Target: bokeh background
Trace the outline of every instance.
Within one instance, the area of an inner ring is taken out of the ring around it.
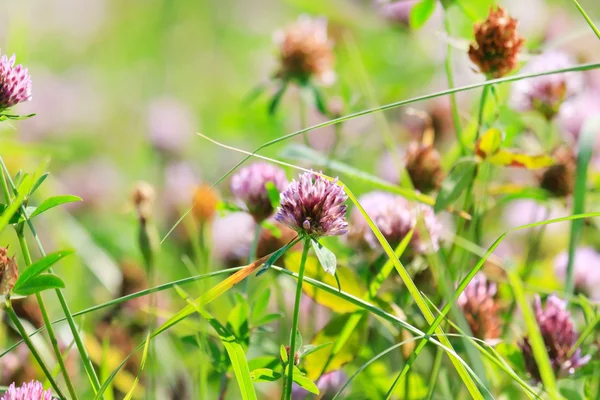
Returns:
[[[137,224],[129,196],[136,181],[145,180],[156,186],[155,219],[161,238],[191,204],[195,187],[203,183],[211,184],[243,157],[240,153],[217,146],[195,135],[200,132],[229,145],[247,150],[300,128],[298,90],[288,89],[275,115],[268,115],[267,106],[276,88],[268,85],[261,95],[249,101],[252,90],[268,82],[278,67],[273,35],[303,14],[327,17],[330,34],[335,43],[337,81],[322,92],[341,115],[448,88],[443,65],[448,42],[454,51],[453,65],[457,87],[484,79],[473,71],[465,52],[474,22],[454,8],[450,37],[445,32],[439,3],[434,16],[418,32],[408,28],[402,15],[391,15],[386,6],[369,1],[315,0],[228,0],[212,1],[158,0],[3,0],[0,5],[0,47],[3,54],[17,54],[17,62],[29,68],[33,83],[33,100],[14,109],[20,114],[37,113],[33,119],[0,124],[0,150],[12,171],[32,171],[46,159],[51,176],[39,195],[76,194],[84,201],[50,213],[40,220],[38,230],[47,249],[74,247],[78,255],[60,264],[58,272],[67,282],[66,294],[73,310],[79,310],[124,294],[123,281],[139,288],[141,258],[137,245]],[[528,41],[523,59],[550,48],[567,51],[579,62],[600,61],[600,43],[569,0],[510,0],[500,2],[519,22],[520,32]],[[406,107],[357,118],[345,123],[337,150],[338,158],[359,169],[388,178],[391,168],[385,164],[389,137],[399,147],[421,133],[420,120],[406,115]],[[570,214],[570,204],[554,204],[549,213],[528,200],[502,208],[486,222],[485,245],[509,228],[536,219]],[[157,279],[160,283],[194,274],[181,259],[190,249],[182,226],[163,244]],[[226,264],[231,251],[251,240],[252,222],[216,219],[213,238],[216,261]],[[413,105],[433,117],[438,147],[452,155],[456,148],[448,98],[443,97]],[[173,389],[194,360],[185,360],[177,344],[164,339],[159,344],[164,350],[164,372]],[[539,270],[552,269],[553,257],[568,246],[568,224],[557,224],[545,238]],[[477,107],[479,91],[458,94],[459,112],[467,125]],[[328,152],[336,132],[329,126],[309,134],[313,149]],[[84,330],[96,332],[93,357],[100,357],[102,313],[83,318]],[[522,257],[523,242],[517,234],[496,252],[509,260]],[[513,128],[515,132],[543,130],[539,117],[524,115]],[[484,19],[491,1],[467,1],[471,16]],[[600,72],[584,73],[588,92],[600,97]],[[600,4],[594,0],[579,1],[593,19],[600,20]],[[548,290],[561,284],[550,273],[533,276]],[[280,159],[288,141],[266,149],[263,154]],[[112,341],[117,348],[132,348],[131,338],[126,333]],[[312,125],[328,119],[311,107],[308,122]],[[165,310],[179,308],[180,300],[164,296]],[[348,181],[357,194],[370,189],[367,183]],[[218,188],[223,199],[230,197],[227,178]],[[499,120],[514,122],[514,113],[504,110]],[[15,243],[12,235],[5,232],[2,243]],[[528,140],[515,139],[520,148],[530,146]],[[501,85],[500,94],[507,97],[510,85]],[[70,343],[65,326],[61,333],[65,343]],[[530,175],[515,177],[529,183]]]

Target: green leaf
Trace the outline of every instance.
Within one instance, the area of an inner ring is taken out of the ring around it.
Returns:
[[[50,209],[63,204],[73,202],[78,202],[83,200],[80,197],[72,195],[62,195],[60,196],[55,196],[48,198],[41,203],[35,210],[31,215],[30,218],[37,216]]]
[[[415,4],[412,8],[410,14],[410,24],[411,28],[418,29],[422,27],[432,15],[435,9],[436,4],[436,0],[422,0]]]
[[[49,175],[48,171],[39,177],[33,185],[30,192],[30,195],[34,193],[41,185],[46,179]]]
[[[335,275],[337,262],[335,254],[328,249],[313,238],[311,242],[313,248],[319,261],[326,272],[332,275]]]
[[[310,344],[305,346],[300,349],[299,353],[299,357],[303,357],[319,351],[333,344],[333,342],[328,342],[330,343],[323,343],[319,345],[314,345]]]
[[[265,185],[266,191],[267,189],[267,194],[270,201],[272,207],[276,210],[279,205],[280,201],[280,192],[272,181],[268,181]]]
[[[142,372],[146,362],[148,354],[150,339],[149,341],[150,336],[150,332],[148,332],[146,339],[146,340],[138,373],[130,390],[124,398],[124,400],[131,400],[135,392],[136,387],[139,381],[139,378]],[[98,398],[101,398],[101,394],[100,397]]]
[[[328,111],[327,109],[325,100],[321,92],[316,85],[312,84],[309,85],[314,97],[316,107],[319,112],[324,115],[328,115]]]
[[[254,302],[252,310],[252,321],[256,321],[264,315],[267,309],[270,298],[271,292],[269,288],[265,289],[267,290],[262,291],[257,300]]]
[[[250,372],[250,375],[253,381],[258,382],[273,382],[279,380],[283,374],[276,372],[271,369],[264,368],[260,368]]]
[[[446,208],[459,198],[462,193],[470,184],[474,180],[477,163],[473,159],[467,158],[459,160],[442,183],[440,190],[435,202],[434,211],[438,212]]]
[[[280,348],[280,357],[283,364],[286,365],[288,362],[288,356],[287,351],[284,345],[281,345]]]
[[[264,264],[262,268],[257,272],[256,276],[260,276],[261,275],[269,269],[285,252],[299,241],[299,237],[295,240],[294,240],[273,253],[272,254],[267,260]]]
[[[270,101],[268,111],[269,115],[274,115],[276,112],[279,104],[287,88],[287,83],[283,81],[281,85]]]
[[[32,180],[31,176],[26,176],[17,191],[18,195],[8,207],[4,209],[0,218],[0,232],[9,224],[13,217],[17,212],[20,208],[24,200],[27,193],[29,193],[32,184]]]
[[[227,323],[227,327],[246,348],[249,344],[249,313],[250,315],[249,307],[244,297],[236,293],[236,304],[231,311],[228,317]]]
[[[281,313],[271,313],[266,315],[265,315],[255,321],[254,322],[254,327],[257,327],[265,325],[277,320],[281,319],[284,315]]]
[[[63,288],[66,286],[60,277],[52,274],[43,274],[34,277],[30,279],[25,283],[18,288],[14,288],[14,292],[20,295],[29,295],[50,289]]]
[[[297,385],[311,393],[319,395],[319,390],[315,383],[307,377],[301,373],[301,371],[294,366],[295,370],[293,376],[293,380]]]
[[[37,261],[25,269],[18,279],[13,290],[17,291],[21,287],[27,284],[28,281],[46,271],[50,268],[57,262],[68,255],[75,253],[73,250],[65,250],[50,254]]]
[[[296,336],[294,354],[295,354],[299,351],[303,344],[303,339],[301,334],[299,330],[296,330]]]

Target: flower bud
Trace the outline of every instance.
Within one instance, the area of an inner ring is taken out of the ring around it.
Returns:
[[[441,158],[439,152],[430,145],[424,145],[413,141],[409,146],[405,155],[405,163],[407,171],[415,188],[420,191],[426,193],[440,188],[444,175],[441,165]]]
[[[147,221],[150,217],[152,213],[152,208],[155,196],[155,191],[152,185],[147,182],[143,181],[138,181],[135,186],[132,193],[131,198],[134,205],[139,218],[142,221]]]
[[[546,190],[556,197],[563,197],[571,195],[574,189],[576,169],[576,156],[573,150],[567,146],[563,146],[558,148],[552,153],[555,160],[555,164],[546,169],[542,174],[540,178],[540,187]]]
[[[5,296],[9,295],[14,287],[19,275],[18,267],[15,260],[15,257],[9,258],[7,254],[9,249],[2,247],[0,250],[0,295]]]

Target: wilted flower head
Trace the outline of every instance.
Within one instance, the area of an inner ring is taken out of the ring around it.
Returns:
[[[404,26],[410,26],[410,14],[414,6],[419,0],[378,0],[374,2],[378,12],[383,17],[390,21],[398,23]]]
[[[5,296],[9,294],[12,290],[18,278],[18,267],[15,260],[14,255],[12,258],[8,257],[8,249],[4,247],[0,247],[0,295]]]
[[[293,79],[303,84],[314,77],[324,84],[332,84],[335,80],[335,74],[333,70],[334,58],[332,41],[328,39],[327,30],[327,20],[323,18],[312,18],[303,14],[298,20],[283,31],[277,32],[274,36],[274,40],[279,49],[280,66],[277,76],[285,80]]]
[[[582,75],[577,73],[567,73],[547,75],[529,79],[520,80],[513,84],[513,90],[511,100],[512,106],[519,111],[523,111],[536,110],[544,115],[547,119],[551,119],[555,116],[563,102],[569,97],[577,93],[582,89],[584,84]],[[534,57],[529,62],[522,70],[523,73],[535,73],[570,67],[574,62],[568,54],[556,51],[551,51]]]
[[[45,390],[40,382],[31,380],[33,381],[26,383],[19,387],[16,387],[14,382],[11,384],[8,389],[0,400],[52,400],[52,394],[50,390]]]
[[[269,196],[267,188],[267,184],[271,183],[280,193],[287,187],[288,183],[285,173],[282,169],[268,163],[260,162],[241,169],[240,172],[233,176],[231,182],[231,190],[234,196],[245,204],[250,214],[254,217],[258,223],[269,217],[273,212],[273,208]]]
[[[348,225],[345,219],[346,207],[345,202],[347,197],[343,189],[336,180],[330,181],[312,172],[304,172],[297,180],[293,180],[280,195],[280,205],[275,216],[275,220],[302,234],[314,237],[342,235],[346,233]]]
[[[410,245],[412,250],[416,253],[423,253],[431,251],[436,251],[439,247],[441,225],[437,220],[432,209],[423,205],[412,205],[403,197],[384,192],[374,191],[360,197],[358,201],[392,247],[396,247],[409,232],[413,228],[417,226],[418,218],[422,217],[431,241],[421,239],[418,227],[414,230]],[[374,249],[379,246],[379,242],[359,210],[356,208],[352,210],[350,230],[348,238],[350,242],[359,246],[364,244]]]
[[[519,52],[525,40],[517,33],[517,20],[511,17],[504,8],[498,6],[495,10],[491,7],[488,17],[484,22],[475,24],[474,29],[475,43],[470,46],[468,53],[471,60],[478,67],[480,72],[491,78],[498,78],[504,76],[515,68],[517,64]]]
[[[563,197],[571,195],[574,189],[576,168],[576,155],[572,148],[566,146],[562,146],[553,151],[554,164],[546,169],[542,174],[540,180],[540,187],[546,190],[556,197]]]
[[[570,313],[566,308],[566,302],[554,295],[550,295],[546,301],[546,307],[542,308],[541,298],[536,296],[534,306],[536,319],[555,374],[559,376],[566,374],[571,374],[578,368],[586,364],[590,360],[590,355],[582,357],[580,349],[575,350],[569,358],[569,354],[577,340],[578,336],[574,328]],[[533,353],[531,346],[526,336],[520,344],[519,344],[523,352],[526,368],[533,378],[539,381],[541,377]]]
[[[20,64],[15,66],[15,55],[9,58],[5,55],[0,56],[0,111],[14,106],[19,103],[31,100],[31,90],[32,82],[27,69]]]
[[[575,288],[580,291],[590,296],[591,300],[600,301],[600,253],[593,248],[589,247],[580,247],[576,249],[573,266],[574,280]],[[568,261],[568,252],[564,251],[555,257],[554,262],[555,273],[562,281],[566,281],[566,273]]]
[[[592,116],[600,114],[600,93],[590,91],[586,91],[568,100],[562,106],[557,116],[557,121],[561,128],[567,135],[566,139],[572,142],[576,142],[580,135],[585,121]]]
[[[194,190],[192,215],[201,223],[204,223],[212,220],[216,212],[219,200],[219,196],[215,189],[208,185],[204,184],[199,186]]]
[[[407,171],[415,188],[422,192],[428,192],[432,190],[438,189],[441,185],[444,175],[441,165],[441,158],[438,151],[430,145],[425,145],[418,142],[413,142],[409,144],[405,157],[405,163]]]
[[[144,221],[150,217],[152,213],[152,208],[155,197],[155,191],[153,186],[147,182],[143,181],[138,181],[135,185],[131,196],[132,202],[134,205],[139,218]]]
[[[483,273],[477,273],[459,297],[457,303],[462,310],[474,336],[483,340],[492,340],[500,338],[500,319],[498,313],[498,306],[494,298],[496,294],[497,288],[495,282],[488,282]]]

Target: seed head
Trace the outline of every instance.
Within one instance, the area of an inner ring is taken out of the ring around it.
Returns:
[[[441,185],[444,175],[441,165],[441,158],[438,151],[430,145],[426,145],[416,142],[412,142],[408,147],[405,157],[405,163],[407,171],[416,189],[426,193],[430,191],[438,189]]]
[[[155,196],[155,191],[153,186],[147,182],[143,181],[138,181],[135,185],[131,197],[133,203],[137,212],[139,219],[143,221],[147,221],[150,217],[152,213],[152,207],[154,202]]]
[[[41,383],[37,381],[32,380],[30,383],[24,383],[21,387],[16,387],[14,382],[11,384],[8,389],[0,400],[52,400],[52,394],[50,390],[45,391]]]
[[[301,234],[305,234],[315,238],[323,236],[332,236],[346,234],[348,225],[345,219],[346,207],[345,202],[347,197],[342,187],[338,184],[337,180],[329,181],[322,177],[311,172],[306,172],[299,176],[299,180],[293,180],[280,195],[280,205],[275,216],[276,220]]]
[[[193,207],[192,212],[197,221],[204,223],[211,221],[215,214],[219,200],[219,195],[211,186],[204,184],[194,189],[193,202]]]
[[[542,308],[541,298],[537,295],[534,303],[535,315],[553,369],[556,376],[571,374],[578,368],[586,364],[590,359],[590,355],[582,357],[580,349],[575,350],[569,358],[569,354],[577,340],[578,336],[574,328],[570,313],[566,308],[566,302],[551,294],[547,299],[545,308]],[[527,337],[519,344],[522,349],[526,367],[528,371],[535,380],[540,381],[541,379],[538,367],[534,357],[532,348]]]
[[[504,8],[498,6],[495,10],[491,7],[488,17],[484,22],[475,24],[474,29],[475,43],[470,46],[468,53],[471,60],[478,67],[480,72],[491,78],[499,78],[507,74],[517,66],[519,52],[524,43],[524,39],[517,33],[517,20],[511,17]]]
[[[15,66],[15,55],[9,58],[5,55],[0,56],[0,111],[14,106],[19,103],[31,100],[31,89],[32,83],[27,68],[23,68],[21,64]]]
[[[259,162],[245,168],[242,168],[239,173],[233,176],[231,182],[231,191],[236,198],[245,204],[249,212],[255,219],[259,223],[271,216],[274,211],[266,187],[268,183],[272,183],[280,193],[287,187],[288,183],[285,173],[282,169],[267,163]]]
[[[478,273],[471,281],[456,301],[462,310],[474,336],[483,340],[492,340],[500,338],[500,319],[498,313],[498,306],[494,298],[496,294],[497,288],[495,282],[488,282],[482,273]]]
[[[297,21],[284,30],[275,34],[274,39],[275,43],[279,48],[280,67],[277,76],[285,80],[295,80],[302,84],[308,82],[311,78],[315,78],[323,84],[332,84],[335,80],[335,74],[333,70],[334,58],[332,41],[328,39],[327,30],[327,20],[323,18],[312,18],[304,15],[299,17]]]
[[[576,169],[576,156],[573,150],[569,147],[565,146],[561,146],[553,152],[553,157],[555,160],[555,164],[547,168],[542,174],[540,180],[540,187],[546,190],[556,197],[564,197],[573,194]]]
[[[423,205],[412,205],[402,197],[384,192],[374,191],[360,197],[358,201],[392,247],[396,247],[408,233],[412,229],[416,227],[419,217],[423,218],[425,227],[432,242],[421,240],[418,228],[414,230],[410,245],[413,252],[418,254],[436,251],[439,247],[441,225],[437,220],[431,208]],[[351,243],[360,247],[366,245],[370,248],[374,249],[379,247],[379,242],[359,210],[355,207],[351,214],[351,223],[348,238]]]
[[[8,249],[0,246],[0,295],[5,296],[9,295],[14,287],[19,275],[18,267],[15,260],[15,257],[9,258],[8,255]]]
[[[526,111],[535,110],[541,113],[549,120],[553,118],[558,112],[562,104],[566,99],[582,90],[584,83],[582,75],[577,73],[564,73],[541,76],[536,78],[517,81],[513,86],[511,101],[512,106],[519,111]],[[570,67],[574,64],[572,59],[568,54],[556,51],[551,51],[532,58],[529,62],[522,70],[523,73],[534,73]]]

